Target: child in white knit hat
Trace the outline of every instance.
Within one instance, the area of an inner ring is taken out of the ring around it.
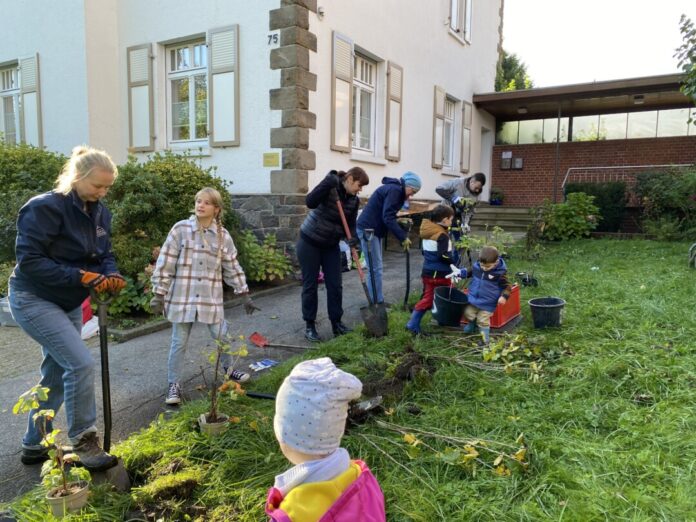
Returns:
[[[284,381],[277,393],[274,423],[275,434],[284,455],[295,466],[276,477],[274,485],[269,491],[265,510],[272,521],[294,522],[349,521],[380,522],[385,520],[384,499],[378,483],[364,462],[350,459],[348,452],[339,446],[344,432],[349,402],[360,397],[363,385],[356,377],[337,368],[328,357],[298,363]]]

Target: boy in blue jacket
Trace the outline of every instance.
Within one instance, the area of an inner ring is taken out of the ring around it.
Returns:
[[[507,268],[504,260],[500,257],[497,248],[490,246],[486,246],[481,249],[478,260],[473,265],[471,274],[467,274],[466,268],[460,271],[460,276],[473,278],[468,288],[468,303],[463,311],[468,323],[462,331],[467,334],[473,334],[479,329],[486,344],[490,341],[490,318],[493,314],[498,304],[505,304],[511,293],[511,285],[507,278]]]

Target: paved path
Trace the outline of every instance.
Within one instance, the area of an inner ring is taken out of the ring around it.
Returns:
[[[109,350],[113,423],[112,440],[116,442],[148,424],[164,410],[163,400],[167,381],[166,366],[171,330],[167,329],[118,344],[112,343]],[[27,419],[12,414],[11,409],[18,396],[37,382],[41,357],[39,347],[18,328],[0,327],[0,451],[0,502],[9,500],[38,482],[39,466],[23,466],[19,460],[19,447]],[[273,341],[290,344],[307,344],[303,337],[304,326],[300,311],[300,286],[290,286],[255,300],[262,310],[251,316],[245,316],[240,307],[227,309],[226,316],[231,325],[245,335],[258,331]],[[207,355],[214,345],[205,328],[197,324],[192,332],[189,346],[186,389],[191,390],[201,383],[199,369],[201,365],[207,366]],[[397,304],[403,300],[405,288],[405,265],[403,253],[388,252],[385,257],[384,291],[386,300]],[[360,308],[366,301],[356,271],[343,273],[344,289],[344,322],[349,325],[361,325]],[[331,338],[331,329],[326,313],[326,296],[322,285],[320,289],[318,327],[319,333],[325,338]],[[417,250],[411,250],[411,291],[420,289],[420,270],[422,257]],[[243,366],[271,355],[253,347]],[[271,357],[278,359],[290,357],[293,353],[275,349]],[[89,343],[97,360],[99,349],[98,338],[92,338]],[[100,380],[97,372],[97,405],[101,406]],[[57,423],[59,428],[64,428],[64,415],[59,413]],[[97,415],[101,422],[101,407]]]

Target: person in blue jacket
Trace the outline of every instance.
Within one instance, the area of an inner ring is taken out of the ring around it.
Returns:
[[[29,413],[27,430],[22,441],[21,461],[25,464],[39,463],[47,459],[50,448],[41,446],[42,434],[52,432],[52,423],[36,423],[32,417],[38,410],[58,410],[65,403],[69,440],[82,465],[91,471],[102,471],[115,465],[118,459],[102,450],[97,434],[95,390],[95,360],[81,338],[82,320],[82,303],[91,291],[117,293],[127,285],[118,271],[111,249],[110,235],[111,215],[100,201],[107,193],[117,175],[117,167],[105,152],[81,146],[73,149],[71,157],[58,177],[53,191],[33,197],[20,209],[17,224],[16,254],[17,262],[9,281],[9,303],[12,316],[21,328],[41,346],[43,356],[40,385],[49,388],[48,397]]]
[[[366,276],[372,303],[384,303],[382,288],[382,273],[383,269],[381,240],[385,237],[388,231],[394,235],[405,250],[409,250],[411,242],[406,233],[397,223],[397,213],[408,199],[419,191],[421,187],[421,178],[416,174],[410,171],[402,175],[400,179],[386,177],[382,178],[382,185],[375,190],[369,199],[357,222],[357,233],[363,252],[368,252],[368,247],[372,258],[375,284],[375,288],[372,287],[372,279],[368,265]],[[374,236],[368,241],[365,230],[374,229]]]
[[[468,288],[468,303],[464,310],[464,315],[468,321],[462,332],[469,334],[475,333],[479,329],[483,338],[484,343],[488,344],[490,337],[490,319],[499,303],[504,306],[511,293],[511,285],[507,278],[507,266],[495,247],[491,246],[485,246],[480,251],[479,258],[473,265],[471,272],[467,274],[466,269],[461,269],[459,276],[472,278]]]

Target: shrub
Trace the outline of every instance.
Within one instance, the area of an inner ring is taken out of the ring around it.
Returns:
[[[676,241],[684,239],[688,239],[687,233],[681,231],[682,223],[677,219],[665,216],[655,219],[648,219],[644,220],[643,225],[645,232],[657,240],[662,241]]]
[[[63,155],[39,149],[29,145],[8,145],[0,141],[0,262],[12,261],[15,257],[14,250],[16,235],[16,221],[19,210],[27,200],[36,195],[52,189],[54,182],[67,158]]]
[[[679,231],[686,232],[696,227],[696,170],[685,172],[672,171],[657,173],[642,173],[638,175],[635,190],[640,199],[643,206],[643,214],[646,226],[652,221],[652,226],[662,218],[679,223]]]
[[[11,275],[15,265],[15,261],[8,261],[0,263],[0,296],[5,296],[8,292],[8,282],[10,275]]]
[[[566,203],[554,204],[547,200],[542,206],[537,209],[539,217],[535,222],[539,230],[541,238],[549,240],[567,240],[587,236],[595,229],[598,219],[598,209],[593,203],[594,197],[583,193],[572,193],[567,196]]]
[[[241,233],[237,240],[236,246],[244,245],[244,256],[239,256],[239,260],[245,272],[246,277],[248,281],[262,281],[278,279],[282,279],[292,272],[292,264],[285,252],[278,250],[275,235],[269,233],[260,244],[257,240],[256,237],[252,232],[247,230]]]
[[[612,232],[618,232],[621,226],[625,212],[626,200],[626,184],[623,182],[608,182],[604,183],[570,183],[566,185],[565,190],[566,196],[571,193],[581,192],[594,197],[594,203],[598,208],[601,219],[596,228],[597,231]]]

